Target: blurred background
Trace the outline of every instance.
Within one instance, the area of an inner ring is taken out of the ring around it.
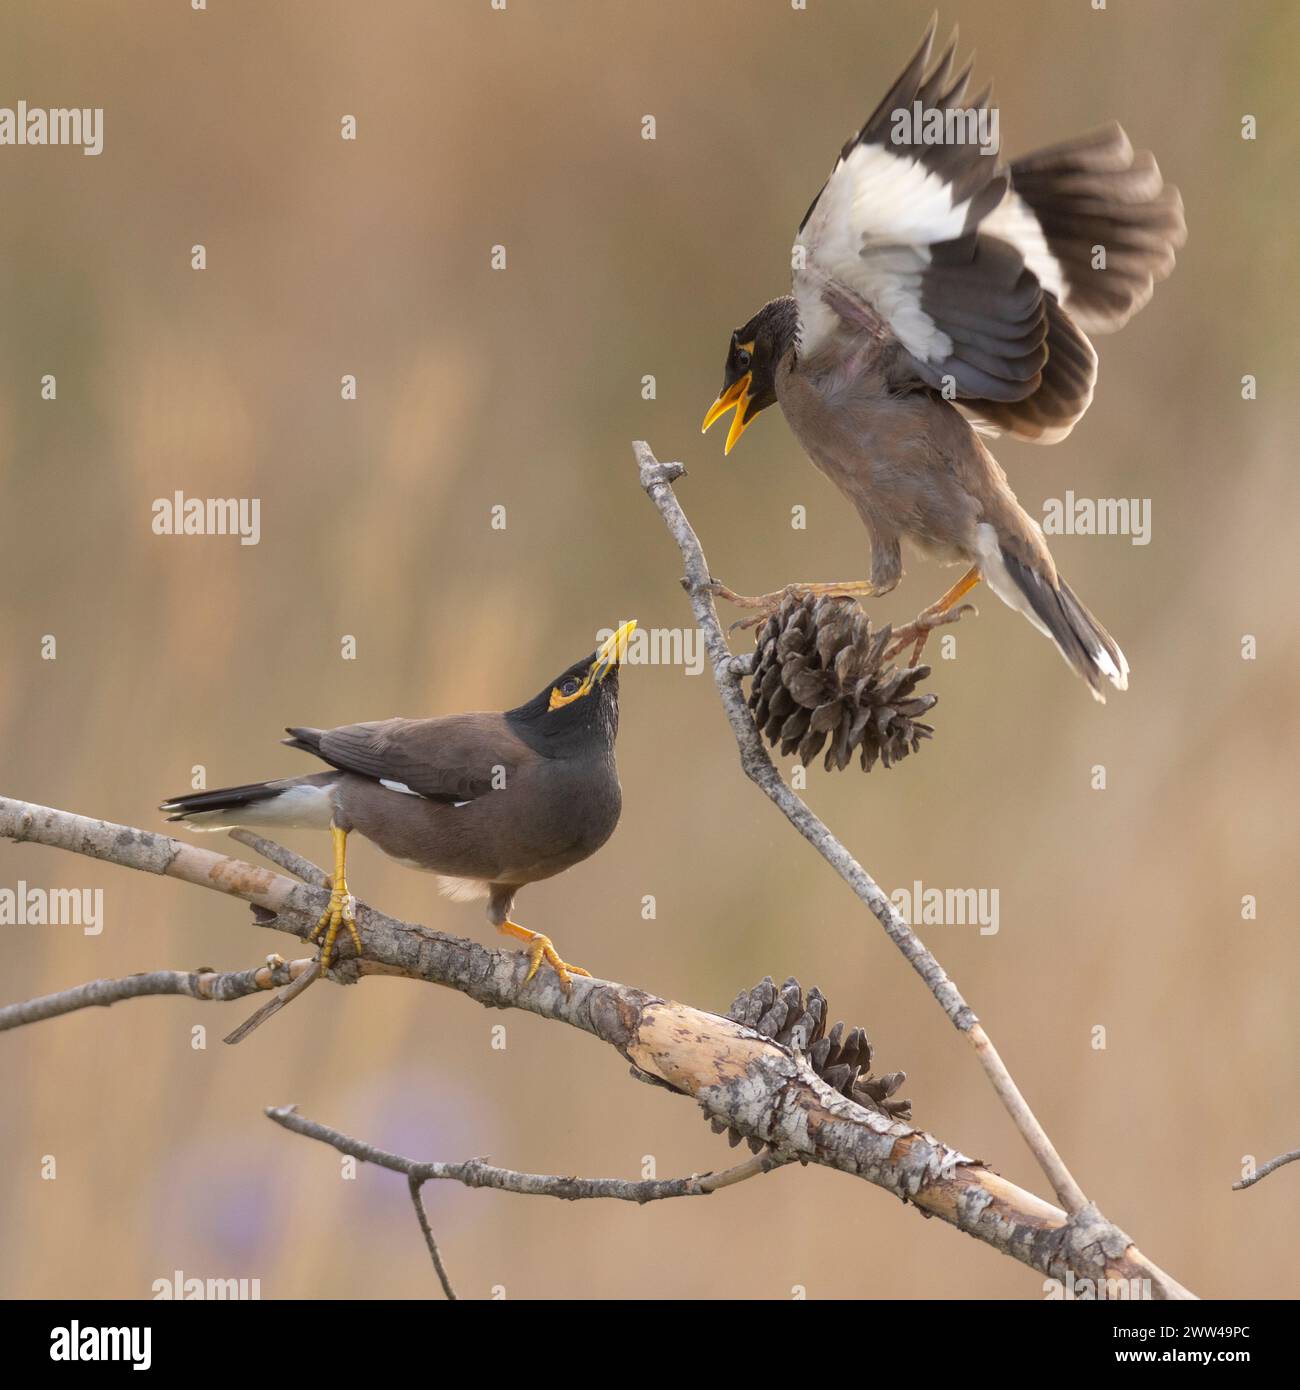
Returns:
[[[930,0],[693,3],[229,4],[8,1],[0,22],[0,104],[103,106],[104,152],[0,147],[0,738],[0,793],[156,829],[156,804],[205,766],[209,787],[313,770],[278,742],[283,727],[513,705],[531,695],[624,615],[655,629],[689,624],[677,550],[635,481],[632,438],[691,468],[678,490],[718,576],[744,593],[867,572],[864,532],[770,411],[724,463],[721,431],[699,438],[732,328],[787,287],[794,229],[838,151],[912,53]],[[1009,158],[1117,117],[1184,193],[1191,237],[1174,276],[1121,335],[1103,340],[1097,401],[1065,444],[994,446],[1029,511],[1061,496],[1150,498],[1153,538],[1055,536],[1059,566],[1128,652],[1133,688],[1100,707],[1039,635],[986,594],[934,673],[936,739],[892,772],[811,774],[807,798],[883,885],[998,889],[999,932],[939,925],[921,933],[965,992],[1084,1189],[1162,1266],[1202,1295],[1296,1295],[1300,1173],[1231,1193],[1243,1163],[1299,1144],[1297,758],[1295,302],[1299,8],[1283,3],[948,0],[941,10],[994,88]],[[400,1177],[372,1169],[341,1182],[337,1154],[273,1127],[261,1110],[282,1103],[390,1150],[548,1172],[673,1177],[733,1160],[689,1102],[631,1083],[619,1058],[579,1033],[401,980],[315,989],[236,1049],[218,1039],[257,1006],[149,999],[16,1030],[0,1041],[0,1294],[147,1297],[159,1277],[258,1277],[264,1297],[428,1297],[437,1291]],[[743,776],[709,676],[647,665],[622,680],[622,826],[598,857],[523,894],[519,916],[595,973],[718,1011],[766,972],[826,989],[833,1016],[868,1028],[881,1070],[906,1069],[917,1124],[1046,1196],[1046,1187],[970,1054],[876,924]],[[451,1274],[463,1296],[556,1297],[1042,1297],[1041,1276],[841,1175],[796,1168],[699,1202],[567,1204],[443,1186],[425,1190]],[[3,1003],[104,976],[168,967],[242,969],[296,943],[257,929],[237,902],[37,846],[0,844],[0,886],[103,887],[106,929],[3,927]],[[481,914],[357,841],[348,864],[353,891],[396,915],[500,945]],[[151,505],[175,493],[261,498],[261,541],[154,535]],[[942,592],[954,575],[912,557],[903,585],[873,611],[901,621]],[[323,862],[327,837],[303,832],[289,842]]]

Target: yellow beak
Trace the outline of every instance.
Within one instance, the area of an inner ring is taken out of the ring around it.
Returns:
[[[722,416],[730,409],[735,409],[724,449],[724,455],[728,455],[747,427],[749,421],[745,418],[748,404],[748,390],[753,374],[747,373],[720,395],[707,412],[702,427],[703,434]]]
[[[601,681],[610,669],[626,660],[628,641],[638,625],[636,620],[629,620],[618,627],[605,640],[597,651],[596,658],[590,669],[586,684],[587,689]]]
[[[570,695],[564,695],[558,686],[552,690],[548,707],[552,712],[586,696],[606,677],[610,670],[621,664],[627,657],[628,641],[638,625],[636,620],[629,620],[618,627],[601,644],[580,687]]]

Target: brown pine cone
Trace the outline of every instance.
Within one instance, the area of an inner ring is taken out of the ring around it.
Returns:
[[[816,1073],[829,1085],[860,1105],[879,1111],[890,1118],[906,1120],[911,1117],[911,1101],[890,1099],[906,1079],[906,1072],[895,1072],[879,1078],[869,1075],[873,1052],[863,1028],[854,1028],[846,1034],[840,1021],[826,1034],[827,1000],[816,986],[805,997],[798,981],[791,977],[778,989],[769,975],[752,989],[738,994],[726,1017],[803,1054]],[[709,1123],[715,1133],[726,1132],[733,1148],[745,1137],[716,1118]],[[761,1140],[751,1138],[746,1141],[755,1154],[765,1147]]]
[[[883,663],[892,632],[888,625],[874,634],[864,609],[850,597],[791,594],[757,632],[749,704],[761,733],[786,756],[794,751],[805,768],[826,744],[824,768],[842,770],[858,748],[863,771],[870,771],[878,757],[886,769],[919,747],[920,741],[932,737],[933,727],[918,720],[938,701],[935,694],[915,694],[917,685],[931,674],[929,665],[900,669]]]

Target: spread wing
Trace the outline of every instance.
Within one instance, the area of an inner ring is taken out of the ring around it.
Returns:
[[[399,718],[349,725],[325,731],[300,728],[287,730],[294,737],[286,742],[312,752],[336,768],[371,778],[395,791],[403,791],[439,802],[464,803],[491,791],[496,769],[505,769],[506,783],[527,749],[509,729],[502,715],[494,713],[472,713],[436,719]]]
[[[1041,443],[1062,439],[1089,406],[1096,377],[1096,354],[1082,329],[1117,328],[1150,297],[1155,280],[1168,274],[1185,233],[1177,190],[1165,189],[1150,154],[1135,154],[1118,125],[1004,166],[999,165],[987,90],[966,101],[970,64],[953,75],[956,34],[931,68],[934,20],[910,63],[858,134],[845,145],[833,172],[803,220],[796,245],[794,289],[801,320],[800,353],[805,359],[832,345],[878,370],[886,360],[891,384],[939,389],[982,422]],[[1098,265],[1098,245],[1110,253]]]

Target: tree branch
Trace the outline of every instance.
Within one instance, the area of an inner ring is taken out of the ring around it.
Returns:
[[[307,968],[280,993],[262,1006],[222,1039],[228,1045],[236,1045],[299,996],[320,977],[320,959],[310,960]]]
[[[260,836],[242,827],[236,827],[227,832],[230,838],[252,849],[260,855],[301,880],[318,887],[328,888],[330,884],[329,876],[317,865],[284,846]]]
[[[409,1193],[434,1270],[449,1302],[457,1300],[420,1194],[426,1180],[452,1180],[472,1188],[488,1188],[525,1195],[542,1195],[564,1200],[613,1199],[642,1203],[679,1197],[704,1196],[780,1167],[789,1161],[769,1150],[727,1170],[666,1181],[653,1180],[633,1181],[530,1174],[489,1165],[482,1157],[459,1163],[421,1162],[387,1152],[298,1114],[295,1105],[266,1109],[267,1117],[290,1131],[327,1144],[341,1153],[407,1175]]]
[[[519,1008],[599,1037],[647,1077],[696,1100],[705,1116],[775,1148],[781,1159],[823,1165],[872,1183],[1052,1278],[1094,1279],[1102,1289],[1135,1280],[1157,1298],[1191,1297],[1184,1288],[1148,1260],[1122,1233],[1087,1208],[1072,1217],[928,1134],[849,1100],[822,1081],[799,1053],[728,1019],[615,982],[575,977],[567,994],[551,971],[525,981],[529,960],[520,953],[496,950],[395,919],[359,902],[356,913],[366,950],[361,961],[344,956],[328,973],[336,983],[353,983],[365,974],[399,975],[452,988],[490,1008]],[[0,837],[54,846],[117,864],[178,879],[251,902],[258,925],[302,938],[310,934],[328,899],[324,890],[159,834],[0,797]]]
[[[707,1195],[785,1165],[790,1160],[767,1151],[724,1171],[667,1180],[631,1180],[531,1174],[498,1167],[479,1157],[461,1162],[421,1162],[387,1152],[298,1114],[294,1106],[267,1108],[266,1115],[285,1129],[327,1144],[344,1154],[406,1175],[411,1181],[452,1180],[472,1188],[488,1188],[517,1194],[546,1196],[562,1200],[612,1199],[643,1204],[666,1199]]]
[[[422,1180],[411,1175],[408,1179],[408,1191],[416,1213],[417,1220],[438,1279],[448,1301],[457,1301],[457,1296],[452,1285],[438,1246],[429,1222],[422,1198]]]
[[[316,960],[306,958],[287,962],[278,956],[271,956],[265,965],[240,972],[190,971],[162,971],[138,974],[123,978],[97,980],[48,995],[0,1008],[0,1032],[91,1007],[105,1007],[129,999],[149,996],[180,995],[203,1001],[233,1001],[251,994],[290,985],[316,968]]]
[[[1278,1156],[1262,1165],[1251,1175],[1232,1184],[1232,1190],[1243,1190],[1252,1186],[1279,1168],[1300,1159],[1300,1148]]]
[[[1067,1211],[1073,1214],[1087,1210],[1089,1203],[1025,1100],[981,1024],[957,988],[877,883],[797,794],[785,784],[767,752],[749,710],[740,681],[749,664],[732,656],[714,604],[714,587],[702,547],[671,487],[686,471],[680,463],[660,463],[644,441],[633,443],[642,487],[655,504],[682,555],[687,572],[683,582],[711,660],[715,682],[740,752],[741,768],[834,869],[870,911],[925,983],[954,1026],[971,1042],[981,1066]]]

